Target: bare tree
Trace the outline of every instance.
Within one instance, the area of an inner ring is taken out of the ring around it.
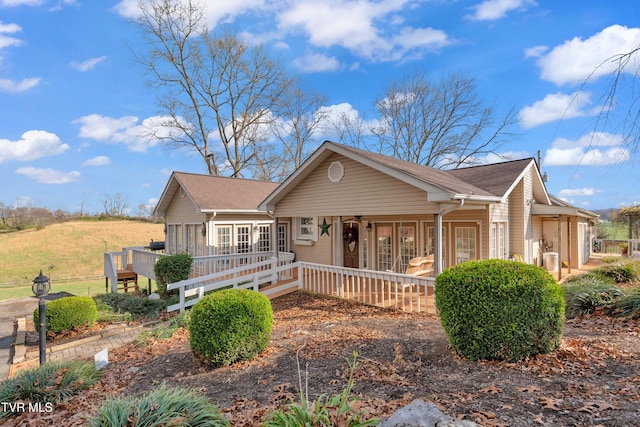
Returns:
[[[604,93],[602,107],[596,121],[595,131],[613,128],[617,133],[621,133],[624,137],[626,145],[632,151],[637,151],[640,140],[640,89],[637,85],[640,75],[640,44],[630,51],[612,56],[600,63],[583,83],[581,89],[588,83],[601,75],[601,69],[612,70],[607,75],[608,79]],[[620,105],[624,106],[624,110],[619,117],[613,113],[620,110],[615,107]]]
[[[509,129],[517,122],[515,112],[512,107],[503,118],[497,120],[494,108],[483,103],[476,91],[474,79],[458,73],[452,73],[445,76],[436,84],[429,81],[422,72],[416,72],[398,81],[391,82],[384,95],[376,99],[375,106],[380,116],[380,124],[371,130],[377,137],[379,151],[412,162],[438,168],[449,168],[476,162],[478,156],[494,153],[501,143],[516,136]]]
[[[328,100],[325,96],[315,93],[309,87],[304,87],[300,81],[295,81],[282,93],[273,110],[275,117],[265,131],[268,135],[254,138],[265,141],[257,147],[256,158],[254,165],[254,177],[264,180],[275,181],[282,181],[301,165],[315,147],[312,143],[319,142],[315,138],[321,129],[321,125],[327,116],[327,111],[323,108]]]
[[[339,142],[358,148],[363,148],[368,135],[368,130],[364,118],[359,115],[355,111],[351,114],[344,112],[339,113],[328,125],[328,131],[335,134]]]
[[[159,123],[160,128],[150,129],[151,135],[172,148],[188,148],[196,151],[205,163],[209,174],[237,176],[255,160],[256,129],[273,121],[272,108],[289,83],[283,64],[271,58],[261,46],[250,46],[231,33],[225,32],[213,37],[206,26],[202,8],[195,0],[153,0],[148,3],[140,2],[142,14],[137,22],[147,41],[148,51],[136,53],[136,58],[148,74],[150,85],[159,92],[158,105],[162,116],[167,117]]]
[[[106,199],[103,202],[104,212],[106,216],[115,217],[120,217],[125,216],[128,212],[128,203],[125,197],[124,197],[119,193],[111,195],[105,194]]]

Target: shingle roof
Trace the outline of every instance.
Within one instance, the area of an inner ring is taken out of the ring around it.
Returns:
[[[201,211],[212,210],[220,211],[224,210],[233,211],[256,210],[261,201],[277,188],[279,184],[270,182],[224,177],[178,172],[174,172],[173,176],[187,193]]]
[[[461,168],[447,171],[450,174],[466,182],[471,182],[492,194],[496,196],[503,197],[526,168],[530,165],[533,160],[532,158],[524,159],[470,167]]]
[[[471,182],[477,183],[477,181],[464,179],[454,174],[450,171],[437,169],[395,158],[380,154],[373,153],[347,146],[339,145],[343,148],[364,157],[393,169],[410,175],[420,180],[452,193],[473,195],[480,196],[491,196],[496,195],[484,187],[472,184]]]

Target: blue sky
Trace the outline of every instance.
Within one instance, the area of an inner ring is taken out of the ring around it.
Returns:
[[[260,42],[283,58],[291,72],[298,75],[329,99],[327,107],[332,112],[347,112],[374,121],[373,100],[383,95],[387,82],[417,68],[435,81],[449,71],[460,71],[475,78],[479,93],[501,113],[513,105],[519,114],[518,139],[503,145],[498,152],[516,159],[542,155],[542,168],[549,176],[548,191],[582,208],[597,209],[640,203],[638,154],[624,147],[622,135],[611,129],[599,134],[593,133],[605,90],[606,66],[591,74],[603,60],[640,45],[640,3],[636,0],[458,0],[218,0],[206,2],[207,19],[211,28],[224,23],[252,42]],[[106,195],[122,194],[133,213],[140,204],[155,205],[172,170],[205,173],[204,163],[195,156],[171,151],[138,138],[141,126],[157,117],[156,96],[145,84],[145,77],[130,51],[141,48],[141,36],[131,21],[137,15],[136,0],[109,1],[55,0],[0,0],[0,202],[6,205],[26,205],[93,214],[102,212]],[[627,105],[621,97],[610,114],[624,113]],[[334,138],[326,134],[317,136],[317,142]]]

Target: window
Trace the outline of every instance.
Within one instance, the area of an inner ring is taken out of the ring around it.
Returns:
[[[271,227],[268,225],[259,225],[258,235],[257,250],[260,252],[270,251],[270,233]]]
[[[296,239],[302,241],[313,241],[317,240],[317,229],[316,218],[312,217],[301,217],[296,219],[297,228]]]
[[[425,255],[435,254],[435,244],[434,227],[429,225],[426,229],[427,233],[426,246]],[[441,253],[443,261],[444,266],[447,267],[447,258],[446,253],[447,231],[444,225],[441,230],[442,240],[442,244]]]
[[[476,227],[469,227],[455,226],[455,260],[457,264],[470,260],[476,259],[476,250],[477,246],[476,241]]]
[[[231,226],[217,226],[216,229],[216,254],[220,255],[227,254],[231,254]]]
[[[503,222],[491,223],[489,235],[489,244],[490,256],[491,258],[506,259],[507,255],[506,250],[506,224]]]
[[[289,223],[278,224],[278,252],[289,252],[289,242],[288,238],[289,232]]]
[[[237,226],[237,253],[250,253],[250,226]]]
[[[410,260],[416,256],[415,241],[415,226],[404,226],[398,227],[399,245],[399,252],[400,256],[399,259],[400,265],[396,267],[396,271],[401,272],[405,272]]]
[[[393,266],[393,250],[392,245],[393,227],[390,225],[377,225],[376,228],[377,252],[378,270],[383,271],[391,270]]]

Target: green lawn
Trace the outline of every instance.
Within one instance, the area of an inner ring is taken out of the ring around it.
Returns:
[[[94,296],[100,294],[105,293],[105,280],[100,280],[78,283],[68,283],[58,284],[54,282],[51,287],[51,293],[66,292],[80,296]],[[0,288],[0,301],[3,300],[33,296],[34,295],[30,286],[19,286],[21,287]],[[141,278],[139,281],[139,290],[147,289],[148,285],[148,282],[146,278]],[[156,291],[155,281],[152,281],[152,291]]]

